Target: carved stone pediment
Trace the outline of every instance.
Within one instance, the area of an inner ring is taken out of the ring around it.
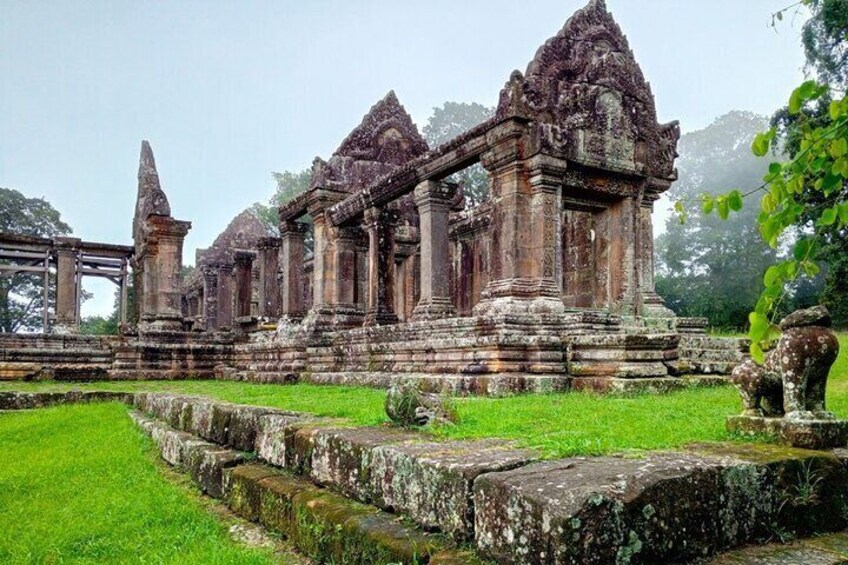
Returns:
[[[590,166],[639,175],[672,178],[679,130],[677,123],[658,124],[653,95],[623,33],[608,11],[603,0],[593,0],[569,19],[559,33],[540,47],[524,74],[515,71],[499,97],[498,117],[519,116],[533,121],[540,150],[554,153]]]
[[[371,108],[362,121],[345,139],[330,159],[326,161],[316,157],[313,166],[311,188],[329,188],[351,192],[369,186],[404,163],[427,152],[428,146],[410,117],[391,90],[386,96]]]

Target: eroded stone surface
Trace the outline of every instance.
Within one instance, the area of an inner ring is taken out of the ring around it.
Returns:
[[[828,453],[795,451],[781,453],[780,448],[751,446],[738,450],[733,446],[695,448],[686,452],[653,453],[639,459],[611,458],[577,458],[532,464],[512,471],[482,475],[475,483],[475,538],[479,552],[500,562],[557,563],[596,561],[611,562],[660,562],[689,560],[773,534],[776,527],[802,534],[814,531],[836,530],[844,527],[848,477],[837,458]],[[810,496],[798,497],[812,477],[815,486]]]

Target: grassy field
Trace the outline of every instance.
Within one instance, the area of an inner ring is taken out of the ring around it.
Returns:
[[[192,489],[174,479],[166,479],[152,444],[126,416],[126,406],[114,403],[86,406],[67,406],[16,413],[0,413],[0,544],[0,563],[181,563],[256,564],[294,561],[282,555],[237,544],[229,536],[226,523],[209,512],[209,506]]]
[[[478,398],[455,399],[459,422],[454,425],[438,427],[430,431],[438,435],[453,438],[499,437],[516,440],[520,444],[540,449],[548,457],[676,447],[691,442],[701,441],[732,440],[725,431],[725,416],[740,412],[741,406],[737,392],[732,386],[715,388],[693,389],[663,395],[603,396],[585,393],[516,396],[502,399]],[[65,390],[74,386],[85,389],[140,390],[165,390],[207,395],[229,401],[277,407],[329,416],[346,418],[359,425],[379,425],[387,422],[383,409],[384,391],[374,389],[300,384],[294,385],[264,385],[222,381],[163,381],[155,382],[99,383],[76,385],[48,383],[0,383],[0,390]],[[842,333],[840,356],[831,373],[828,394],[829,408],[842,417],[848,417],[848,334]]]

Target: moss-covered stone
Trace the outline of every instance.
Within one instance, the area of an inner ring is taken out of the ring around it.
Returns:
[[[232,511],[244,518],[251,521],[257,521],[260,514],[261,488],[260,481],[275,474],[275,470],[263,465],[251,464],[236,466],[232,471],[229,478],[229,505]]]

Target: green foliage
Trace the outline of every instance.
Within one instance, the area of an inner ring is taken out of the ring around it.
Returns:
[[[796,126],[800,133],[799,151],[790,161],[771,163],[762,186],[746,195],[763,192],[757,222],[762,239],[772,248],[777,248],[782,236],[799,227],[804,235],[795,240],[791,257],[770,266],[763,277],[764,288],[750,317],[751,355],[760,362],[764,358],[763,349],[780,334],[775,321],[788,286],[801,276],[814,277],[820,269],[816,262],[816,250],[824,239],[824,232],[835,230],[844,238],[848,227],[848,98],[844,97],[829,102],[828,122],[823,125],[800,122]],[[809,80],[794,90],[790,99],[790,114],[798,114],[804,105],[828,93],[828,87]],[[752,146],[753,153],[759,155],[763,138],[767,145],[775,134],[773,127],[769,132],[757,136]]]
[[[119,332],[119,324],[117,319],[113,316],[105,317],[99,315],[85,316],[80,322],[79,333],[85,335],[117,335]]]
[[[487,107],[477,103],[467,103],[445,102],[442,107],[433,108],[433,113],[422,133],[431,148],[435,148],[488,119],[494,114],[494,108]],[[489,190],[487,173],[478,163],[451,176],[451,180],[462,184],[465,196],[466,207],[473,208],[487,199]]]
[[[28,198],[18,191],[6,188],[0,188],[0,232],[47,238],[71,233],[71,227],[61,220],[60,214],[44,198]],[[8,277],[0,277],[0,332],[36,331],[42,329],[43,289],[43,277],[36,273],[21,273]],[[55,293],[52,289],[48,295],[48,305],[52,305],[55,300]]]
[[[707,317],[713,327],[740,328],[746,323],[747,314],[759,293],[763,270],[775,259],[776,253],[762,243],[754,225],[757,213],[753,210],[746,210],[727,221],[693,212],[683,224],[671,218],[666,224],[666,231],[656,241],[657,267],[656,289],[678,315]],[[742,198],[738,190],[726,196],[707,195],[704,191],[758,183],[765,172],[765,166],[747,150],[756,133],[767,125],[766,118],[749,113],[735,111],[716,119],[713,124],[702,130],[687,133],[680,140],[678,165],[679,179],[673,186],[672,191],[678,218],[688,213],[684,203],[698,203],[701,210],[726,215],[741,208]]]
[[[273,172],[272,175],[276,183],[276,190],[267,204],[255,203],[252,207],[253,211],[271,233],[278,233],[279,227],[278,208],[300,194],[308,190],[311,178],[311,169],[307,168],[297,172],[287,171],[281,172]],[[311,222],[310,218],[306,217],[302,221]]]
[[[0,448],[6,456],[0,458],[0,523],[4,526],[0,539],[0,563],[267,563],[278,562],[269,550],[256,550],[237,545],[229,538],[225,524],[208,511],[207,505],[191,487],[166,480],[152,443],[138,431],[127,416],[125,406],[113,403],[93,405],[66,406],[34,411],[0,414]]]

